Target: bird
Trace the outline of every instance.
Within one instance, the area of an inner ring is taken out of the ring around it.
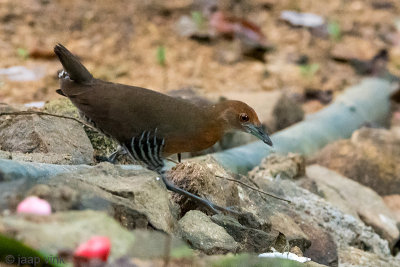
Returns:
[[[59,74],[60,88],[56,91],[62,95],[69,98],[79,111],[82,118],[107,136],[117,141],[123,151],[149,169],[158,173],[161,177],[168,190],[184,195],[207,206],[216,213],[233,210],[221,207],[205,199],[191,193],[176,186],[166,178],[164,159],[168,156],[185,152],[201,151],[213,145],[222,138],[225,133],[234,130],[247,132],[257,137],[271,147],[272,142],[268,134],[263,128],[255,111],[245,103],[235,100],[227,100],[214,104],[198,104],[182,98],[169,96],[149,89],[133,86],[109,82],[94,78],[77,57],[61,44],[57,44],[53,49],[63,67]],[[115,151],[111,157],[115,155]]]

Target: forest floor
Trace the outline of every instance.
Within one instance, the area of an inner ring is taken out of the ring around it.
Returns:
[[[400,30],[399,19],[400,3],[396,1],[343,1],[339,0],[327,1],[258,0],[240,1],[235,5],[229,3],[236,1],[221,1],[219,6],[224,12],[250,21],[259,26],[270,48],[259,60],[242,57],[237,47],[238,41],[223,40],[223,38],[213,38],[211,42],[200,42],[179,34],[177,23],[182,16],[193,17],[194,11],[203,12],[213,1],[163,1],[159,0],[143,1],[122,0],[112,4],[108,1],[60,0],[56,1],[34,0],[26,1],[0,0],[0,37],[0,70],[22,65],[35,72],[36,78],[30,81],[12,80],[0,74],[0,101],[10,103],[25,103],[35,101],[46,101],[59,97],[55,92],[58,87],[57,72],[61,67],[58,61],[52,54],[52,49],[56,43],[62,43],[81,58],[89,70],[97,77],[110,81],[145,87],[163,92],[176,89],[191,88],[202,93],[236,91],[257,92],[261,91],[282,90],[290,95],[302,98],[308,92],[318,92],[316,99],[306,102],[303,106],[307,112],[316,111],[347,86],[354,84],[365,74],[372,73],[352,67],[353,60],[370,60],[384,48],[389,53],[388,68],[392,74],[400,74]],[[303,27],[295,27],[280,18],[283,10],[314,13],[325,20],[325,28],[315,29]],[[158,61],[157,52],[161,45],[165,48],[165,67]],[[207,15],[203,15],[204,23],[208,23]]]

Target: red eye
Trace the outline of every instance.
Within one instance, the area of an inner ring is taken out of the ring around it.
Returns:
[[[247,114],[243,113],[241,115],[240,113],[240,118],[241,122],[245,122],[249,121],[249,116]]]

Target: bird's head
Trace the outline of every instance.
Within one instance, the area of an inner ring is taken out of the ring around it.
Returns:
[[[264,130],[254,109],[249,106],[243,102],[239,101],[230,100],[226,100],[218,104],[221,113],[219,117],[223,120],[225,124],[225,128],[228,130],[234,129],[243,131],[251,134],[255,136],[261,140],[268,145],[272,146],[272,142],[269,136],[265,130]]]

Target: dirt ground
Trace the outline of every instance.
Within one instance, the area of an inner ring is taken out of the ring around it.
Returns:
[[[140,1],[121,0],[117,1],[47,0],[0,0],[0,69],[16,66],[25,66],[42,73],[43,77],[37,80],[25,82],[8,80],[5,76],[0,76],[0,102],[15,103],[25,103],[33,101],[44,101],[60,97],[54,92],[58,87],[57,72],[61,67],[57,59],[51,56],[53,46],[57,43],[62,43],[81,58],[88,69],[97,77],[110,81],[140,86],[160,91],[164,91],[190,87],[202,92],[255,91],[283,90],[291,94],[303,95],[305,90],[332,91],[334,95],[361,78],[350,64],[343,62],[350,58],[363,60],[370,59],[381,49],[387,49],[390,56],[388,68],[395,75],[400,74],[400,29],[399,20],[400,2],[394,0],[380,1],[376,0],[358,1],[333,0],[329,1],[289,0],[218,1],[223,11],[251,21],[259,25],[273,49],[265,54],[265,61],[243,58],[230,62],[221,59],[224,52],[234,51],[235,42],[216,40],[210,43],[203,43],[177,34],[176,24],[180,17],[196,10],[201,11],[214,0],[180,0],[166,1],[158,0]],[[320,15],[331,25],[336,24],[340,33],[334,39],[332,35],[322,36],[305,27],[294,27],[279,18],[283,10],[292,10]],[[166,63],[165,68],[157,62],[157,49],[161,44],[165,47]],[[311,101],[305,105],[306,111],[314,111],[322,107],[322,103]],[[307,66],[314,66],[313,70],[299,66],[298,62],[307,58]],[[35,53],[40,55],[35,59]]]

